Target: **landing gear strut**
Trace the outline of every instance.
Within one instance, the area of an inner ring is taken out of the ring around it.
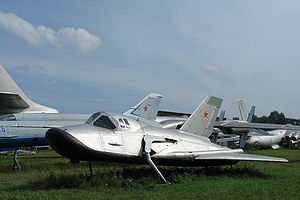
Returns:
[[[21,169],[21,167],[20,163],[17,158],[19,151],[20,150],[15,150],[14,156],[13,160],[14,162],[12,166],[12,169],[15,170]]]
[[[240,148],[244,149],[246,145],[246,142],[248,137],[248,133],[244,133],[240,135],[240,136],[239,142]]]

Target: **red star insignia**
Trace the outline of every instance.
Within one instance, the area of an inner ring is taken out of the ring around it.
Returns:
[[[203,117],[206,119],[208,119],[209,115],[210,114],[206,111],[203,112]]]
[[[145,105],[143,108],[145,113],[146,112],[148,111],[148,107]]]

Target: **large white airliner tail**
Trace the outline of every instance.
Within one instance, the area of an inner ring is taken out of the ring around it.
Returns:
[[[217,97],[211,96],[206,96],[205,98],[196,109],[180,129],[182,131],[199,135],[206,137],[210,136],[213,130],[213,127],[216,120],[217,115],[222,103],[223,99]]]
[[[51,108],[38,104],[33,101],[28,97],[26,95],[20,88],[12,78],[3,67],[4,66],[0,65],[0,115],[14,113],[18,113],[22,112],[23,113],[57,113],[59,112],[55,109]]]

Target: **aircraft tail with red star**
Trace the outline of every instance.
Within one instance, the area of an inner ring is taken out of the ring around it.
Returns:
[[[202,136],[206,137],[210,136],[213,130],[213,127],[216,120],[217,115],[222,103],[223,99],[217,97],[211,96],[206,96],[205,98],[196,109],[180,129],[180,131],[182,131]]]
[[[129,110],[122,114],[124,114],[124,115],[140,117],[149,120],[155,120],[156,118],[160,102],[160,100],[162,97],[162,95],[152,93],[148,95],[141,101],[136,105],[135,106],[130,108]]]

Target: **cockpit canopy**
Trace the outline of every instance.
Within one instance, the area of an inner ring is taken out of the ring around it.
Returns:
[[[97,113],[92,114],[85,123],[86,124],[90,124],[97,118],[101,115],[101,112],[97,112]]]
[[[117,126],[112,121],[109,116],[108,116],[101,112],[98,112],[94,114],[86,121],[85,125],[86,124],[88,124],[112,130],[116,129]]]
[[[86,124],[92,125],[98,127],[107,128],[105,129],[114,130],[118,128],[116,127],[123,129],[130,129],[131,127],[129,122],[127,118],[121,115],[117,115],[109,113],[103,112],[96,112],[98,113],[94,113],[85,123]]]

